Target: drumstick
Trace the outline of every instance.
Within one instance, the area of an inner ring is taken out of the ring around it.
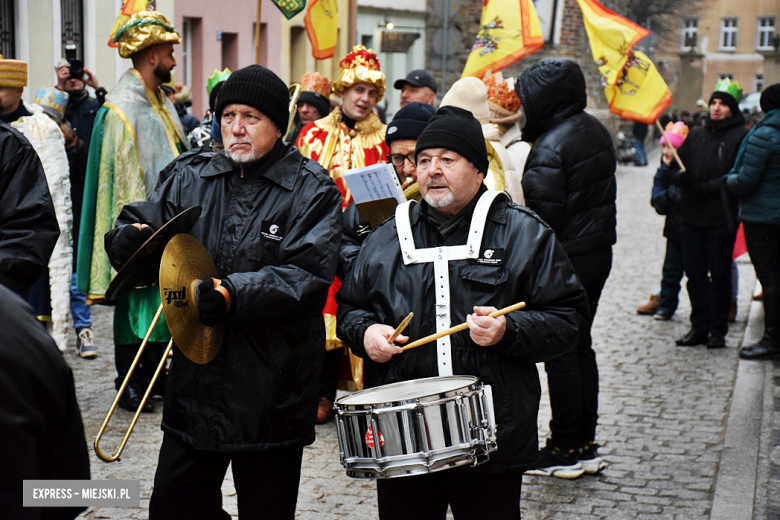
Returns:
[[[393,343],[396,339],[403,331],[406,327],[414,315],[412,311],[399,325],[388,339],[388,343]]]
[[[462,323],[458,325],[436,333],[415,341],[403,347],[402,350],[406,350],[417,347],[436,340],[442,337],[467,329],[469,325],[466,323]],[[487,315],[494,318],[523,308],[526,306],[525,302],[521,302],[501,309]]]

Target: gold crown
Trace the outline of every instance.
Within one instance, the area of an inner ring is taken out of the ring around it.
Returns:
[[[302,77],[300,82],[302,91],[313,92],[323,96],[323,97],[328,98],[332,89],[332,85],[327,76],[321,76],[318,71],[313,73],[306,72]]]
[[[487,94],[489,102],[502,108],[510,112],[515,113],[518,111],[521,105],[521,101],[518,95],[515,91],[503,77],[501,71],[491,76],[491,71],[487,71],[482,80],[485,84],[487,88]]]
[[[53,87],[42,87],[38,92],[34,101],[34,103],[44,107],[48,107],[64,114],[65,109],[68,99],[68,93],[59,90]]]
[[[381,101],[385,90],[385,76],[380,70],[379,60],[374,52],[361,45],[353,47],[352,52],[339,62],[342,70],[339,79],[334,82],[333,87],[334,92],[339,93],[357,83],[363,82],[372,84],[376,86],[378,90],[377,95],[377,102]]]
[[[0,87],[22,87],[27,86],[27,63],[23,61],[10,59],[3,59],[1,54],[0,57]]]

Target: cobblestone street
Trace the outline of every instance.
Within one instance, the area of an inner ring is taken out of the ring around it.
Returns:
[[[676,348],[673,341],[688,332],[690,305],[684,288],[680,296],[681,306],[673,320],[665,322],[636,314],[636,307],[644,303],[660,283],[665,241],[662,236],[663,218],[656,215],[649,203],[654,167],[619,166],[618,174],[618,241],[615,247],[613,269],[602,297],[592,333],[601,376],[600,421],[596,439],[609,466],[599,476],[584,476],[576,480],[526,476],[523,485],[522,514],[524,519],[689,519],[710,518],[738,363],[737,348],[742,340],[755,281],[752,265],[742,258],[738,263],[740,276],[738,321],[730,326],[726,349],[710,351],[704,347]],[[65,357],[73,369],[90,451],[92,479],[129,479],[141,481],[142,507],[134,509],[91,508],[80,518],[145,519],[161,440],[160,421],[163,402],[155,401],[156,413],[142,415],[120,461],[106,465],[91,450],[92,441],[114,396],[111,307],[94,308],[95,333],[100,356],[95,360],[81,360],[72,348]],[[297,517],[308,520],[377,518],[375,481],[348,479],[339,462],[334,422],[317,427],[317,442],[305,449],[298,503]],[[771,445],[762,451],[758,480],[779,479],[780,453]],[[119,409],[101,445],[107,453],[118,439],[132,414]],[[777,485],[764,483],[758,493],[768,502],[763,511],[777,513]],[[230,471],[223,487],[225,509],[233,515],[238,515]],[[540,444],[544,444],[550,408],[544,397],[539,419]],[[777,391],[770,384],[766,391],[765,409],[772,409]],[[780,380],[780,369],[776,368],[767,381]],[[658,164],[659,152],[651,154],[650,164]],[[774,413],[774,423],[780,429],[780,411]]]

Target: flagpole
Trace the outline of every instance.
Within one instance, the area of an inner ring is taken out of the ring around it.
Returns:
[[[261,33],[261,20],[262,4],[262,0],[257,0],[257,16],[255,36],[255,64],[259,64],[260,41]]]
[[[677,151],[671,142],[659,121],[656,118],[656,124],[658,128],[661,132],[666,142],[671,148],[675,159],[678,163],[680,167],[682,172],[687,171],[685,167],[677,153]]]

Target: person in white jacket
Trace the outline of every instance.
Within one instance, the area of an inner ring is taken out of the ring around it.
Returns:
[[[525,205],[519,175],[510,155],[502,144],[498,126],[490,122],[490,110],[488,100],[488,91],[484,82],[474,77],[466,77],[455,82],[442,100],[441,106],[455,106],[470,111],[482,126],[483,135],[486,141],[490,163],[489,171],[484,180],[487,187],[492,190],[507,191],[514,202]]]

